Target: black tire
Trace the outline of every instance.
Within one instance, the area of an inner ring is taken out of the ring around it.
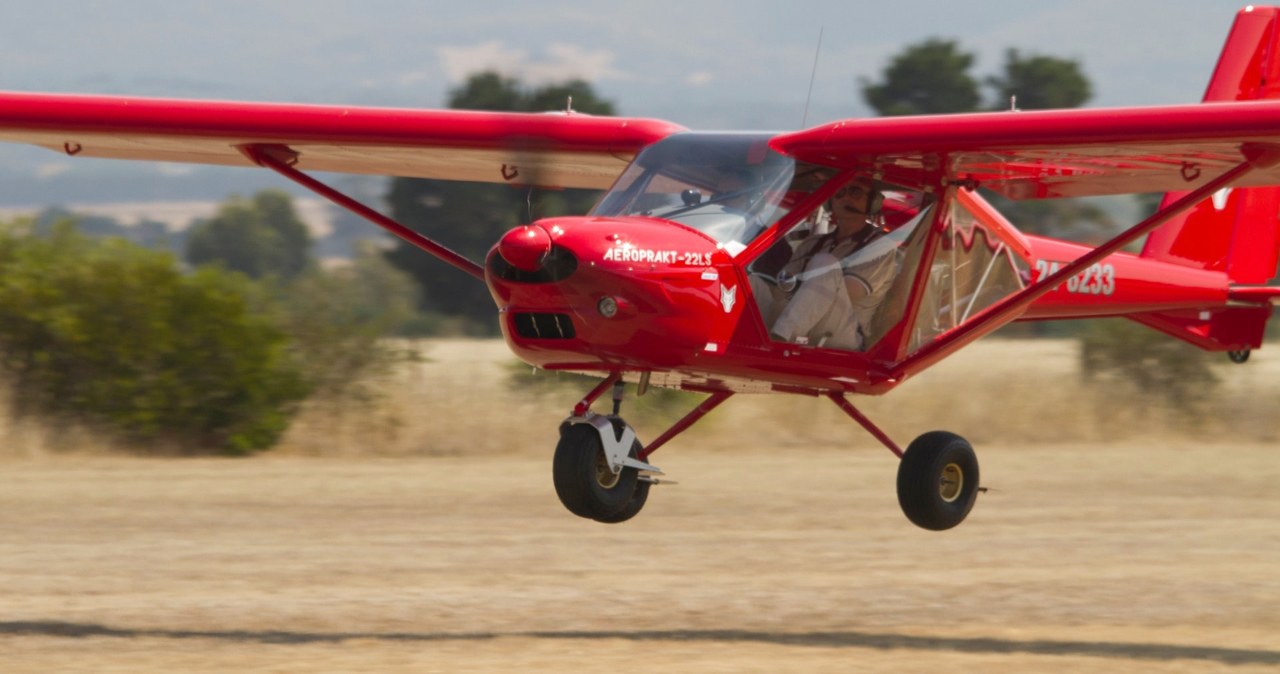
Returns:
[[[954,528],[965,519],[974,505],[979,489],[979,469],[976,455],[968,442],[961,437],[945,431],[933,431],[920,436],[911,443],[900,462],[897,479],[897,489],[900,506],[909,520],[922,528],[938,531]]]
[[[638,474],[635,469],[623,469],[619,475],[613,475],[609,468],[597,429],[589,424],[567,424],[561,428],[561,438],[556,448],[553,463],[553,482],[559,499],[568,510],[578,516],[599,521],[608,521],[625,510],[637,492]]]
[[[630,501],[620,511],[609,517],[598,517],[592,518],[601,523],[614,524],[626,521],[636,516],[644,507],[652,484],[647,481],[637,479],[635,491]],[[636,442],[633,448],[632,456],[638,455],[641,446]],[[623,472],[630,471],[634,472],[634,469],[626,468]]]

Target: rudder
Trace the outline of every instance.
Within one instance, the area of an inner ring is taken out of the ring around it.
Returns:
[[[1226,189],[1158,228],[1147,239],[1141,256],[1193,268],[1225,272],[1234,284],[1263,284],[1275,276],[1277,263],[1280,259],[1280,187]],[[1269,99],[1280,98],[1280,9],[1273,7],[1247,7],[1238,13],[1205,93],[1204,102]],[[1187,192],[1170,192],[1163,197],[1162,208]]]

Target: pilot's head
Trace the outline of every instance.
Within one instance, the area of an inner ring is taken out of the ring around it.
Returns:
[[[832,213],[838,218],[842,215],[852,214],[864,217],[873,217],[879,215],[883,204],[883,194],[871,177],[859,176],[835,192],[829,204]]]

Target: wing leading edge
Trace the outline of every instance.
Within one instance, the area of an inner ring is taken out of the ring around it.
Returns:
[[[778,136],[771,142],[774,148],[802,160],[829,165],[879,171],[903,181],[925,185],[942,183],[982,186],[1014,199],[1029,199],[1193,190],[1245,160],[1248,152],[1280,146],[1280,101],[1267,100],[1158,107],[1008,112],[847,120]],[[1280,166],[1256,169],[1237,185],[1280,185]]]
[[[526,176],[536,176],[540,185],[575,188],[608,188],[638,150],[684,128],[661,120],[594,116],[576,113],[509,113],[281,104],[0,92],[0,141],[38,145],[67,155],[251,167],[255,163],[240,150],[251,145],[286,145],[297,154],[297,169],[520,184]]]

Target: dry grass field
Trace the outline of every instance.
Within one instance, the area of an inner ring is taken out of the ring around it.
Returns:
[[[1279,361],[1260,351],[1248,366],[1231,370],[1207,417],[1190,422],[1133,398],[1125,402],[1078,382],[1070,344],[986,342],[864,408],[903,442],[924,429],[949,428],[974,440],[989,491],[963,526],[940,534],[914,529],[897,510],[893,458],[825,401],[803,398],[735,398],[653,459],[681,484],[656,488],[645,511],[632,522],[609,527],[573,517],[560,508],[549,481],[555,425],[581,393],[574,383],[512,387],[501,344],[440,342],[424,346],[422,363],[403,368],[387,383],[388,397],[361,409],[308,409],[279,450],[253,459],[138,458],[64,428],[60,433],[7,421],[0,429],[0,672],[566,672],[1280,672],[1280,447],[1276,446]],[[673,412],[660,406],[637,415],[644,438]]]

